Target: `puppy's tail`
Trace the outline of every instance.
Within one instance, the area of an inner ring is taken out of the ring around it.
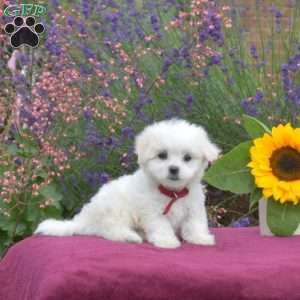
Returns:
[[[70,236],[76,233],[76,227],[77,229],[76,223],[72,220],[61,221],[53,219],[48,219],[39,224],[34,234],[38,234],[56,236]]]

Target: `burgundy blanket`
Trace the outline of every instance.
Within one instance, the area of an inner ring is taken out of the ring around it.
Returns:
[[[300,299],[300,237],[280,238],[260,237],[258,228],[224,228],[212,230],[216,233],[217,247],[207,247],[185,244],[180,248],[173,250],[163,250],[148,244],[140,245],[114,242],[95,237],[50,237],[42,236],[25,239],[11,248],[0,264],[0,300],[143,300],[213,300],[238,300],[249,299],[253,300],[276,299],[289,300]]]

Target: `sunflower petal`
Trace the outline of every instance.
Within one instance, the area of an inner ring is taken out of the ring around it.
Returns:
[[[255,183],[256,183],[258,187],[265,188],[272,188],[277,182],[276,183],[277,179],[272,175],[271,176],[267,176],[257,177],[255,179]]]
[[[283,191],[279,188],[277,184],[275,184],[275,186],[274,184],[272,188],[273,192],[273,196],[275,200],[281,200],[283,195]]]
[[[273,193],[272,189],[270,189],[265,188],[262,192],[264,197],[267,198],[271,197],[273,194]]]

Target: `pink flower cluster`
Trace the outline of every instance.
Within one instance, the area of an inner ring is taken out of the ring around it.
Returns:
[[[79,78],[79,72],[73,68],[64,68],[65,60],[60,60],[57,64],[57,66],[62,65],[61,70],[54,74],[48,70],[43,71],[35,85],[33,87],[32,92],[33,98],[30,107],[31,112],[36,121],[30,129],[34,132],[38,133],[42,143],[44,139],[45,130],[50,127],[58,116],[63,116],[64,122],[69,123],[76,122],[79,117],[82,105],[82,100],[79,87],[75,85]]]

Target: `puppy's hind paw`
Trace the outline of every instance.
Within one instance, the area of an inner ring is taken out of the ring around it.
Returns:
[[[36,235],[42,235],[57,236],[61,236],[65,235],[65,223],[64,223],[61,221],[56,220],[52,219],[47,219],[40,223],[34,233]]]

